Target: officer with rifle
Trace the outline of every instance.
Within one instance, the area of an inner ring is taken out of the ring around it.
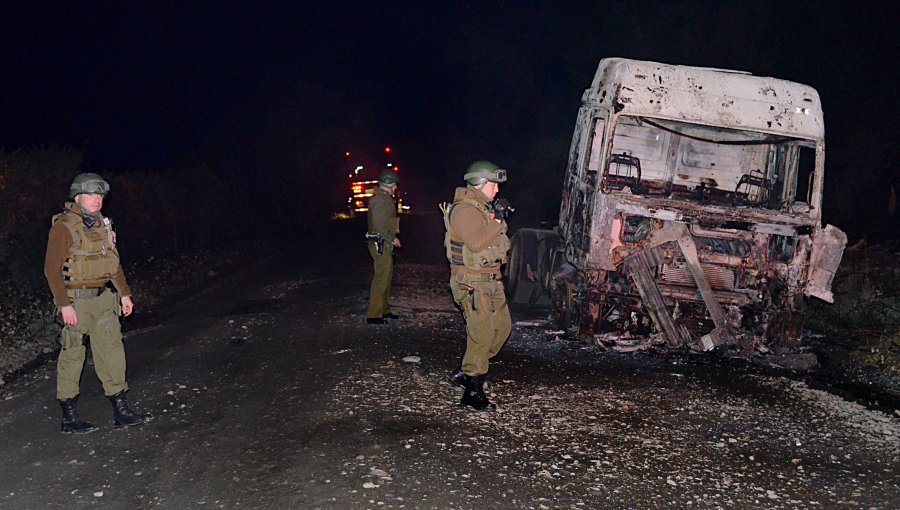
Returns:
[[[511,320],[501,274],[501,266],[507,262],[510,243],[507,234],[506,215],[513,210],[505,199],[495,199],[501,183],[506,181],[506,171],[489,161],[476,161],[470,165],[464,177],[468,186],[456,188],[453,204],[442,203],[446,231],[445,248],[451,271],[450,285],[454,300],[461,309],[466,320],[467,344],[461,367],[448,377],[449,381],[466,390],[459,404],[470,406],[478,411],[493,411],[496,407],[488,399],[484,391],[484,384],[490,361],[501,349],[511,333]]]
[[[390,292],[393,270],[393,249],[402,247],[398,237],[399,230],[399,221],[396,204],[393,197],[399,182],[399,176],[396,172],[386,169],[381,172],[378,177],[379,185],[375,188],[373,196],[369,199],[367,218],[368,230],[366,236],[369,250],[374,266],[374,273],[370,288],[369,303],[366,324],[383,324],[386,319],[399,319],[399,316],[390,312]]]

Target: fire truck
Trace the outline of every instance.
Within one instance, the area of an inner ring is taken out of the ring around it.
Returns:
[[[348,211],[351,217],[359,213],[368,211],[368,202],[378,184],[377,177],[381,171],[386,169],[399,173],[401,168],[393,162],[393,152],[391,147],[385,147],[381,155],[377,158],[363,155],[358,156],[348,151],[344,153],[349,195],[347,201]],[[409,212],[410,207],[404,204],[405,193],[398,193],[397,200],[398,214]]]

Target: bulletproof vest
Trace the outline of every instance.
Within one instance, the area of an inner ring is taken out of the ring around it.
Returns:
[[[454,232],[450,224],[450,216],[453,208],[462,203],[473,206],[484,215],[484,223],[491,221],[491,213],[483,203],[469,199],[462,199],[451,204],[445,203],[440,206],[443,213],[445,228],[445,245],[446,255],[451,266],[462,266],[473,270],[497,268],[508,262],[508,252],[510,248],[510,242],[506,234],[507,228],[505,223],[501,223],[501,233],[486,248],[478,252],[472,251]]]
[[[79,214],[68,210],[54,216],[52,220],[53,224],[59,222],[69,230],[73,239],[73,243],[69,250],[69,255],[63,266],[63,275],[67,288],[94,287],[103,286],[113,278],[117,273],[120,261],[115,244],[115,236],[110,219],[100,215],[92,228],[87,228]]]

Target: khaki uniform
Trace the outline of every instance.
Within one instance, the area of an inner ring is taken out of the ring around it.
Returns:
[[[111,222],[98,213],[92,229],[87,228],[82,218],[80,209],[75,203],[67,203],[64,212],[54,216],[48,239],[44,271],[57,308],[73,305],[79,321],[76,326],[66,325],[61,334],[62,347],[57,364],[57,399],[64,400],[76,397],[80,392],[80,381],[85,359],[85,348],[82,341],[84,335],[89,336],[96,374],[102,383],[106,395],[111,396],[128,389],[125,377],[126,367],[120,322],[120,296],[129,297],[131,293],[122,270]]]
[[[466,319],[467,346],[462,365],[463,372],[471,377],[488,373],[489,360],[499,352],[509,337],[511,330],[511,320],[502,279],[501,266],[506,263],[509,246],[505,222],[498,222],[493,219],[485,194],[470,186],[456,189],[453,205],[445,212],[445,224],[447,228],[446,248],[451,270],[450,285],[454,300],[461,308]]]
[[[396,203],[390,193],[379,186],[375,190],[373,196],[369,199],[367,216],[368,230],[370,234],[379,233],[384,240],[383,252],[379,255],[374,241],[370,240],[368,244],[369,253],[373,260],[374,274],[370,287],[369,304],[366,318],[381,318],[390,311],[390,292],[393,270],[393,242],[399,232],[399,219],[397,213]]]

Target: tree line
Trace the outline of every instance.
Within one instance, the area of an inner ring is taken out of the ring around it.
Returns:
[[[52,216],[61,211],[65,202],[70,201],[67,193],[74,176],[85,171],[100,173],[112,186],[102,213],[112,219],[125,262],[141,257],[176,255],[226,242],[242,227],[229,220],[225,221],[223,213],[234,203],[234,186],[228,185],[228,177],[223,177],[207,165],[198,165],[165,172],[135,171],[119,173],[83,169],[84,153],[70,146],[43,145],[9,152],[0,150],[0,279],[20,290],[38,292],[46,286],[43,276],[43,257]]]

